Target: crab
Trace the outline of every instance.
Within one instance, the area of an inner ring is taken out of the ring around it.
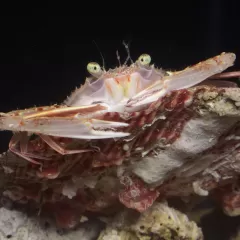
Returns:
[[[174,197],[189,198],[193,195],[215,197],[222,205],[226,213],[234,215],[240,214],[235,210],[239,207],[238,192],[232,188],[238,183],[240,167],[239,163],[240,115],[240,90],[235,83],[221,80],[225,78],[240,77],[240,72],[222,72],[233,65],[236,57],[234,53],[224,53],[179,71],[172,72],[157,68],[151,61],[151,56],[144,54],[129,65],[125,64],[107,71],[96,62],[88,63],[87,69],[91,76],[87,78],[83,86],[77,89],[61,104],[18,110],[0,114],[0,130],[13,131],[13,136],[9,144],[9,150],[1,156],[2,196],[15,202],[25,204],[32,202],[40,214],[51,213],[61,228],[74,228],[79,222],[80,215],[100,215],[109,216],[121,211],[124,207],[142,213],[148,210],[154,203]]]

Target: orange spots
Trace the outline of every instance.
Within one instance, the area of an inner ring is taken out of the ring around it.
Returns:
[[[108,84],[110,83],[106,83],[106,86],[110,94],[113,95],[113,93],[110,85]]]
[[[120,78],[116,78],[114,79],[117,84],[120,84],[120,80],[121,82]]]
[[[20,121],[19,126],[24,126],[24,122],[22,121]]]

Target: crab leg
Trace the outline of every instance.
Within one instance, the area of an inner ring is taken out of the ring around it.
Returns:
[[[232,78],[236,78],[238,77],[239,79],[240,75],[240,71],[234,71],[230,72],[227,72],[214,75],[209,78],[210,79],[221,79]]]
[[[219,87],[228,88],[236,88],[238,87],[237,83],[230,81],[222,80],[208,79],[206,80],[199,84],[199,85],[203,85]]]
[[[68,150],[64,148],[58,143],[51,138],[50,136],[39,134],[39,135],[43,141],[47,143],[50,147],[62,155],[74,154],[86,152],[92,151],[94,151],[89,149],[79,150]]]
[[[42,160],[51,160],[51,158],[49,157],[47,157],[28,152],[28,144],[30,136],[26,134],[28,133],[25,132],[21,132],[23,133],[18,133],[18,136],[17,134],[13,135],[19,139],[20,150],[21,154],[22,154],[27,157],[30,158],[36,158]]]
[[[240,78],[240,71],[234,71],[230,72],[226,72],[214,75],[210,77],[204,81],[199,84],[200,85],[209,85],[218,87],[229,88],[237,88],[238,86],[239,85],[235,82],[226,80],[222,80],[222,79],[239,78]]]
[[[41,163],[34,160],[27,156],[21,151],[22,149],[20,151],[16,148],[17,144],[21,141],[22,136],[18,134],[15,134],[12,138],[9,144],[9,150],[19,156],[34,164],[41,165],[42,165]]]
[[[232,66],[235,60],[235,54],[231,53],[223,53],[220,55],[215,57],[199,63],[191,67],[186,68],[182,71],[174,72],[160,80],[156,82],[149,87],[145,89],[129,100],[126,107],[128,111],[134,111],[138,108],[144,105],[149,104],[155,101],[164,96],[171,91],[178,90],[191,87],[196,85],[213,75],[217,74],[221,72],[231,66]]]

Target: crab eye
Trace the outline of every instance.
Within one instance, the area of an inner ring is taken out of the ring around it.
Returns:
[[[89,64],[88,62],[87,68],[88,72],[94,76],[98,76],[100,75],[102,71],[100,65],[98,63],[94,62],[90,62]]]
[[[151,59],[150,55],[146,54],[142,54],[138,59],[138,62],[142,65],[149,65],[151,61]]]

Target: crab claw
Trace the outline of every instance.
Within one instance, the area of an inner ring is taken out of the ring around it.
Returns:
[[[128,136],[129,133],[119,131],[116,129],[127,127],[128,123],[110,121],[100,120],[95,118],[98,114],[95,110],[92,112],[86,111],[91,107],[87,106],[86,107],[76,108],[72,109],[67,107],[59,109],[55,109],[39,113],[35,113],[27,114],[23,110],[21,115],[18,114],[17,116],[11,113],[2,114],[0,117],[0,130],[8,130],[16,132],[22,132],[24,131],[32,133],[39,134],[62,137],[84,139],[95,139],[114,138]],[[70,115],[70,109],[73,112]]]

